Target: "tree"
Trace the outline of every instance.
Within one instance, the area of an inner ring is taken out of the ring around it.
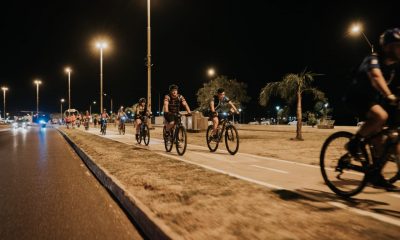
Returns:
[[[265,87],[261,89],[259,99],[259,103],[263,106],[267,106],[269,101],[272,96],[279,96],[284,99],[290,104],[297,101],[297,105],[296,112],[297,119],[296,138],[298,140],[303,140],[302,133],[302,98],[303,94],[307,92],[312,94],[314,97],[314,99],[325,99],[324,93],[317,89],[311,86],[315,79],[314,78],[320,74],[304,71],[298,74],[290,73],[284,76],[282,80],[278,82],[267,83]]]
[[[212,97],[216,94],[216,90],[219,88],[224,88],[226,94],[235,105],[235,106],[240,107],[242,103],[247,103],[251,98],[247,96],[247,92],[246,90],[247,86],[244,82],[239,82],[235,79],[229,79],[225,76],[219,76],[214,79],[208,82],[203,84],[203,87],[198,90],[196,96],[197,94],[197,101],[199,105],[199,111],[205,112],[209,107],[209,103]]]

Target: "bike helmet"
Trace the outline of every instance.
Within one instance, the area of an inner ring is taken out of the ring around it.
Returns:
[[[174,84],[173,84],[169,86],[169,91],[176,90],[178,90],[178,86]]]
[[[146,101],[146,99],[144,98],[140,98],[139,101],[139,103],[145,103]]]
[[[400,43],[400,29],[398,28],[392,28],[394,29],[389,29],[384,32],[380,37],[380,44],[381,46],[385,46],[392,43]]]

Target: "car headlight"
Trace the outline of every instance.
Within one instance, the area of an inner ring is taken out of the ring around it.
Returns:
[[[40,124],[44,124],[47,123],[43,120],[40,120],[39,122]]]

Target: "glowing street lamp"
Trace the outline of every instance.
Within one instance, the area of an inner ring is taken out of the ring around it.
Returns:
[[[3,107],[4,115],[4,119],[6,119],[6,91],[10,90],[6,87],[3,87],[1,88],[3,92]]]
[[[60,102],[61,103],[60,106],[61,104],[60,111],[60,118],[62,124],[63,121],[63,104],[65,101],[65,99],[61,99]]]
[[[276,106],[277,114],[277,125],[279,125],[279,118],[278,114],[280,109],[280,106]]]
[[[349,33],[352,35],[357,35],[362,34],[362,35],[370,47],[371,49],[371,53],[374,53],[374,48],[373,46],[365,34],[364,34],[362,26],[360,23],[356,23],[352,24],[349,30]]]
[[[92,111],[91,108],[92,104],[95,105],[96,103],[96,101],[93,101],[90,105],[89,109],[90,115],[92,115]]]
[[[72,69],[70,67],[66,67],[65,70],[65,71],[68,75],[68,108],[71,109],[71,90],[70,85],[71,75]]]
[[[216,72],[215,73],[215,69],[211,68],[209,68],[207,72],[208,76],[210,77],[214,77]]]
[[[103,50],[108,47],[108,46],[107,42],[103,41],[100,41],[96,43],[96,47],[100,50],[100,113],[102,113],[103,109]]]
[[[41,80],[34,80],[34,84],[36,84],[37,100],[37,116],[39,113],[39,85],[43,84],[42,83]]]

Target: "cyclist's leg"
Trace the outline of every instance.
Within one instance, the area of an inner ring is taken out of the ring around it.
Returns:
[[[141,123],[141,119],[137,118],[135,122],[136,130],[136,134],[139,134],[140,130]]]
[[[174,127],[175,123],[175,117],[173,115],[169,114],[168,115],[164,115],[164,126],[166,127],[166,131],[169,132]]]
[[[219,124],[219,120],[217,116],[215,116],[212,118],[213,126],[213,134],[214,136],[217,132],[218,124]]]

